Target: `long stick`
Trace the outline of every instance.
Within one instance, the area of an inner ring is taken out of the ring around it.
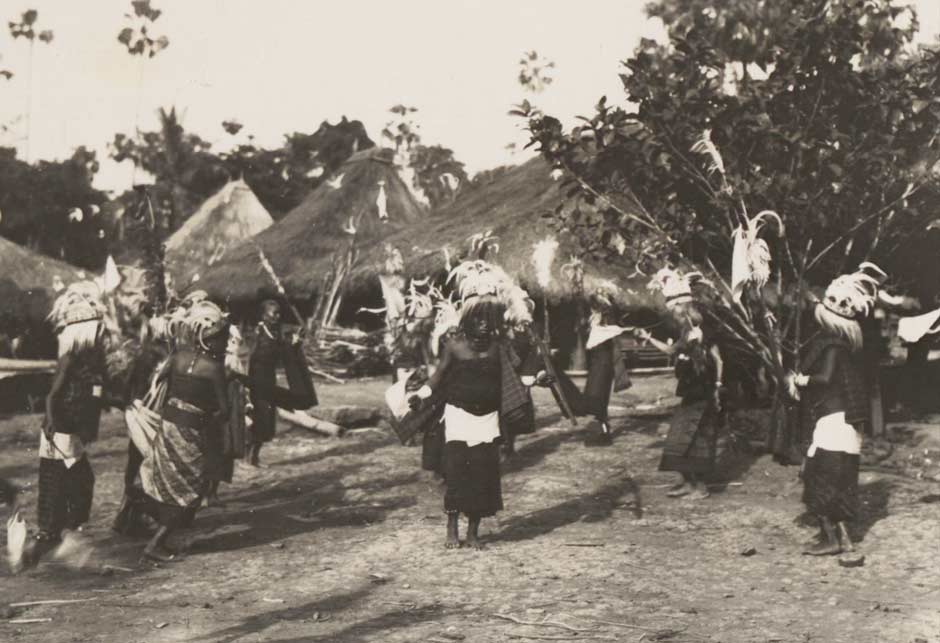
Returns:
[[[12,603],[9,606],[13,608],[46,605],[60,605],[78,603],[88,602],[96,600],[95,598],[88,598],[84,599],[62,599],[42,600]]]
[[[292,313],[302,328],[305,328],[305,323],[299,312],[287,296],[286,291],[277,275],[262,249],[257,243],[252,243],[258,253],[263,270],[270,278],[277,291],[285,300]]]
[[[528,331],[529,338],[532,343],[536,345],[542,357],[546,371],[554,380],[551,385],[551,389],[554,395],[561,406],[563,411],[568,417],[573,427],[578,427],[577,420],[565,395],[558,383],[557,372],[551,360],[549,350],[544,341],[535,334],[529,326]]]

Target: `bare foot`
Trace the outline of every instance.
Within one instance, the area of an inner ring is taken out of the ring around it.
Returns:
[[[678,487],[670,491],[665,494],[669,497],[676,498],[688,495],[694,490],[693,486],[686,482],[684,482]]]
[[[483,542],[475,535],[468,535],[466,542],[466,546],[475,550],[480,551],[484,550],[486,548]]]
[[[688,495],[688,499],[693,500],[703,500],[709,497],[710,493],[704,488],[696,488]]]
[[[213,494],[206,498],[206,506],[212,508],[225,508],[225,503],[221,501],[217,495]]]
[[[168,552],[159,547],[155,547],[147,546],[143,553],[143,558],[147,559],[154,562],[168,563],[177,561],[180,559],[176,555]]]
[[[456,549],[460,547],[459,534],[459,516],[456,514],[448,514],[447,527],[447,533],[445,543],[445,549]]]

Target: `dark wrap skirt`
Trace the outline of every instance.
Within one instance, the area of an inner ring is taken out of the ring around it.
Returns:
[[[685,474],[706,475],[712,473],[716,463],[718,433],[723,420],[722,416],[710,399],[681,404],[673,414],[659,466],[659,471],[673,471]]]
[[[858,516],[859,506],[858,484],[860,455],[836,451],[829,451],[817,447],[813,456],[807,458],[803,475],[804,486],[803,499],[808,511],[817,516],[824,516],[835,522],[856,520]]]

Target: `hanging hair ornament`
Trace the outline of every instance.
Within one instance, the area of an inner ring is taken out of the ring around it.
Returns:
[[[189,310],[186,320],[186,324],[198,345],[208,351],[206,340],[222,332],[227,328],[228,322],[227,317],[223,312],[220,307],[210,301],[202,301],[194,304]]]
[[[49,315],[48,319],[54,323],[57,331],[69,325],[89,321],[98,321],[104,319],[107,309],[102,299],[102,294],[98,285],[91,281],[81,281],[72,284],[57,298]]]
[[[732,233],[733,246],[731,287],[733,299],[739,304],[746,285],[752,284],[759,289],[764,287],[770,278],[771,272],[771,255],[767,241],[758,236],[768,219],[776,220],[779,235],[783,235],[784,227],[781,219],[777,213],[766,209],[750,219],[745,218],[743,223]]]

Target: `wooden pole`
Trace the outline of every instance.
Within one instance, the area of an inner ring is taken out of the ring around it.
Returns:
[[[543,359],[546,371],[554,380],[551,386],[552,392],[561,407],[563,412],[567,415],[573,427],[577,427],[578,425],[576,417],[558,382],[557,372],[551,360],[551,356],[548,348],[544,341],[535,334],[530,327],[527,330],[530,340],[538,349]]]

